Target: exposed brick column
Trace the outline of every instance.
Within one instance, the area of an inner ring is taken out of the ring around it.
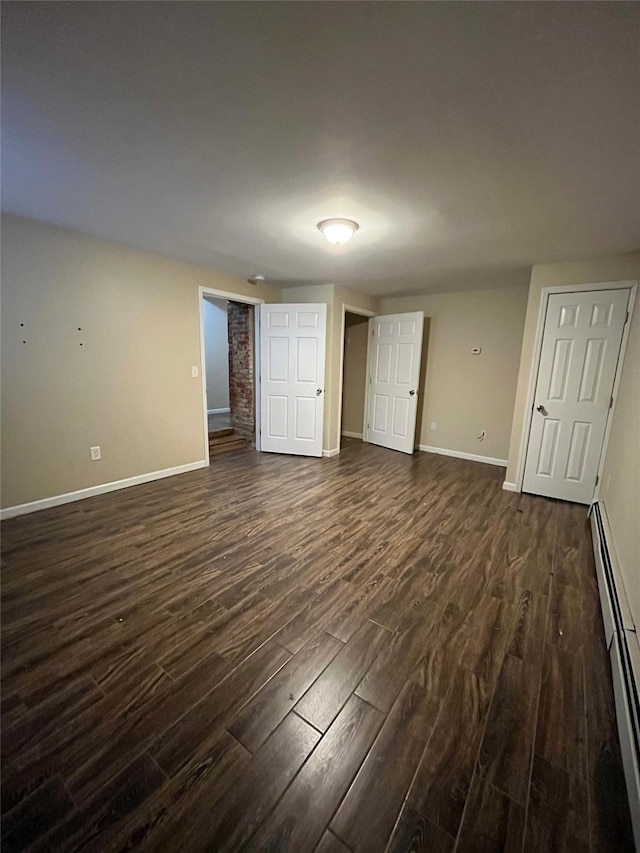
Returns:
[[[232,424],[236,433],[248,440],[251,444],[255,444],[255,394],[254,371],[254,306],[228,301],[228,320],[229,368],[230,405]]]

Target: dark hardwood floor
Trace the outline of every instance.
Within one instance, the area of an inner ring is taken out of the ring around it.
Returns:
[[[348,440],[338,458],[321,460],[243,452],[217,457],[207,469],[8,521],[2,525],[2,850],[8,851],[264,851],[492,853],[498,851],[622,853],[633,849],[585,507],[503,491],[500,468],[423,453],[411,457]]]

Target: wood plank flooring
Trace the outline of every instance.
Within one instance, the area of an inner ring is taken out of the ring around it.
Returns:
[[[243,451],[215,458],[210,468],[4,522],[2,535],[2,850],[8,851],[259,851],[339,853],[546,851],[624,853],[633,849],[585,507],[502,491],[503,469],[424,453],[410,457],[348,439],[339,458],[316,460]]]

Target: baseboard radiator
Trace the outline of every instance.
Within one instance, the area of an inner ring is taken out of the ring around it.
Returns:
[[[618,729],[636,847],[640,852],[640,705],[638,691],[640,684],[640,647],[616,564],[610,529],[604,506],[597,502],[591,508],[590,517],[597,576],[607,645],[610,655]]]

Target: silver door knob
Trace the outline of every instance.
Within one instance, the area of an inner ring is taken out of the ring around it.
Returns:
[[[323,389],[319,388],[316,390],[316,394],[317,396],[321,395]]]
[[[411,396],[415,395],[416,391],[412,389],[409,393]]]
[[[538,412],[539,412],[545,416],[547,415],[547,412],[545,408],[542,404],[541,404],[536,407]]]

